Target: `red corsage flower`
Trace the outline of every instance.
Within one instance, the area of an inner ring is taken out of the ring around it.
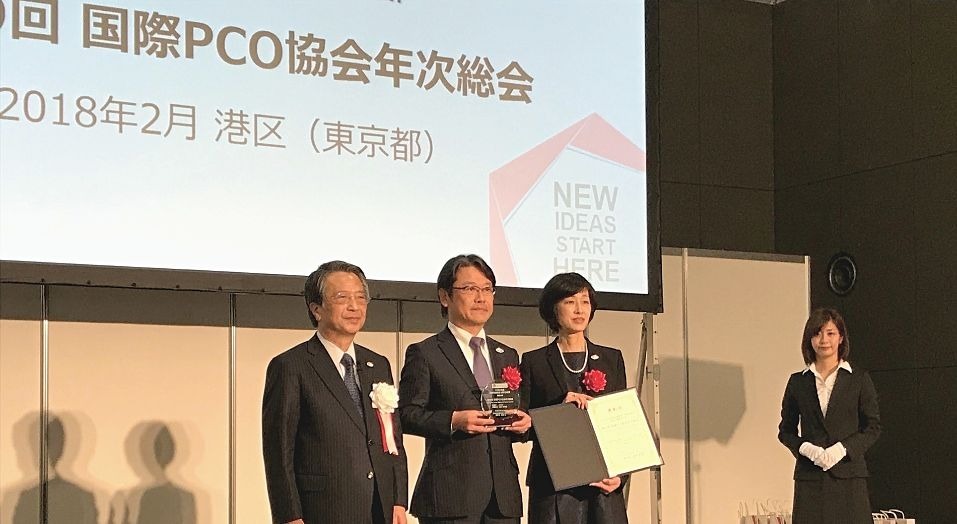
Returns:
[[[605,388],[607,384],[606,374],[600,370],[594,369],[587,371],[583,374],[582,383],[584,387],[594,393],[601,393]]]
[[[507,384],[510,390],[517,390],[522,380],[519,370],[514,366],[508,366],[502,369],[502,378]]]

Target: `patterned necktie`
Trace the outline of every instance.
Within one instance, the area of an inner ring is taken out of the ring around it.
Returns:
[[[473,351],[473,372],[476,382],[481,389],[492,382],[492,376],[487,362],[482,353],[482,347],[484,340],[480,337],[472,337],[469,342],[469,346]]]
[[[340,361],[344,368],[344,376],[343,378],[345,386],[349,394],[352,399],[359,414],[362,418],[363,412],[359,388],[355,378],[354,362],[350,354],[344,353]]]

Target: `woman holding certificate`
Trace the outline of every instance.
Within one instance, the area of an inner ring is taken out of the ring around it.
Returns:
[[[868,475],[864,454],[880,435],[880,425],[877,394],[869,375],[848,362],[850,347],[844,320],[836,310],[822,308],[813,311],[805,325],[801,349],[806,368],[791,375],[784,394],[778,438],[796,457],[794,477],[793,524],[870,524],[872,520],[866,479]]]
[[[549,345],[524,354],[521,363],[521,400],[526,410],[563,403],[572,403],[587,410],[588,401],[597,395],[626,389],[625,368],[621,352],[615,349],[597,345],[586,338],[585,331],[594,316],[597,306],[596,293],[592,285],[579,273],[564,273],[555,276],[545,285],[539,303],[539,313],[556,337]],[[529,508],[528,519],[530,524],[557,523],[597,524],[602,523],[627,523],[626,507],[622,491],[626,479],[614,477],[585,486],[555,492],[539,443],[535,441],[533,428],[533,445],[526,482],[529,487]]]

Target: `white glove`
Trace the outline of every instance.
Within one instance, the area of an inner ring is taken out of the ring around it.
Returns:
[[[824,451],[824,455],[821,459],[822,464],[817,464],[825,471],[830,469],[846,457],[847,453],[846,449],[839,441],[825,450]]]
[[[821,464],[818,463],[820,459],[825,453],[825,449],[819,446],[817,446],[809,442],[803,442],[799,448],[799,453],[809,459],[821,468]]]

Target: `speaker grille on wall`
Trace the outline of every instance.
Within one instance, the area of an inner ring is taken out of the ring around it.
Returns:
[[[840,296],[844,296],[850,293],[856,283],[857,273],[856,265],[852,256],[846,253],[841,252],[833,255],[828,265],[828,285],[832,292]]]

